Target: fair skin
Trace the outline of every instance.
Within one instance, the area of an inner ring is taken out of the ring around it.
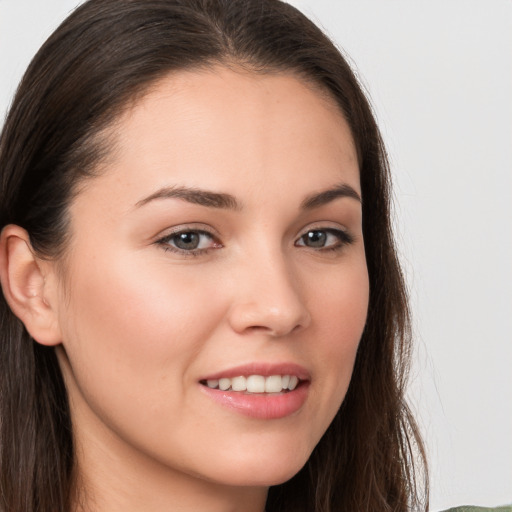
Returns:
[[[85,509],[100,512],[161,511],[262,512],[268,487],[284,482],[298,472],[334,417],[346,393],[366,316],[369,292],[362,231],[359,174],[356,152],[348,126],[333,101],[293,76],[285,74],[258,75],[219,67],[208,70],[180,72],[160,81],[117,122],[111,133],[115,147],[98,176],[87,181],[70,207],[72,237],[64,262],[44,261],[33,255],[25,232],[13,225],[2,232],[2,281],[8,301],[38,342],[56,346],[70,399],[80,481],[84,488]],[[250,391],[220,390],[215,381],[253,375],[255,384],[272,375],[280,390]],[[281,389],[288,375],[300,381],[292,391]]]

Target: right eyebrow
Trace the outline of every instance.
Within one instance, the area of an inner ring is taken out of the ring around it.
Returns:
[[[180,187],[164,187],[137,202],[136,205],[137,208],[143,206],[152,201],[162,199],[181,199],[191,203],[201,205],[207,207],[234,210],[240,210],[241,206],[234,196],[226,193],[221,193],[190,187],[178,186]]]

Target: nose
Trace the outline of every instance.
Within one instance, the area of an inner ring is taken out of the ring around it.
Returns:
[[[268,257],[258,261],[245,261],[242,269],[238,272],[233,272],[236,277],[236,297],[229,311],[229,321],[232,328],[238,333],[244,333],[255,331],[274,337],[283,337],[291,333],[308,327],[311,321],[310,313],[305,300],[305,292],[301,288],[301,284],[291,268],[282,257]]]

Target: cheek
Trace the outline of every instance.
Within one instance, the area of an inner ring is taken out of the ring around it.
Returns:
[[[328,411],[326,415],[329,424],[336,413],[344,398],[350,382],[354,365],[356,354],[366,321],[369,295],[369,286],[366,266],[361,259],[361,264],[352,266],[337,279],[326,282],[322,292],[316,296],[314,314],[318,335],[315,341],[311,355],[317,362],[316,367],[322,369],[318,377],[322,384],[317,388],[321,395],[318,400],[323,401]]]
[[[369,296],[369,283],[367,269],[363,253],[360,258],[354,258],[353,264],[348,264],[336,274],[327,274],[322,282],[317,282],[318,289],[313,302],[314,311],[313,315],[318,325],[329,339],[332,350],[337,351],[350,350],[358,344],[366,321]]]
[[[207,283],[203,282],[203,286],[191,286],[184,275],[178,272],[162,274],[161,265],[142,264],[136,259],[123,260],[119,256],[90,268],[78,268],[73,272],[69,309],[63,313],[62,318],[66,326],[64,330],[64,345],[76,379],[84,395],[96,396],[103,400],[109,389],[121,396],[126,394],[139,401],[151,396],[154,402],[168,399],[170,387],[176,391],[187,377],[187,370],[220,316],[220,304],[208,300]]]
[[[363,277],[359,279],[350,279],[338,288],[330,291],[319,301],[319,310],[318,317],[324,326],[323,330],[326,336],[328,349],[325,355],[328,363],[332,354],[338,354],[338,361],[345,354],[350,354],[356,351],[366,322],[368,302],[368,287],[367,282]]]
[[[203,287],[191,286],[184,275],[180,277],[180,272],[164,273],[148,264],[138,266],[137,261],[124,261],[117,259],[114,265],[98,265],[97,270],[93,269],[76,272],[71,287],[74,293],[71,302],[73,310],[67,313],[67,317],[76,319],[75,331],[83,334],[94,343],[98,336],[111,346],[140,349],[141,355],[172,346],[178,351],[203,330],[207,333],[209,318],[215,316],[214,304],[209,304],[209,310],[204,307],[207,301]],[[204,321],[197,323],[199,317]]]
[[[139,260],[135,257],[105,258],[101,265],[73,269],[68,309],[61,316],[66,324],[64,346],[69,364],[64,370],[72,404],[74,418],[83,432],[104,432],[104,427],[132,446],[138,446],[157,459],[180,452],[180,444],[169,447],[177,439],[181,439],[188,447],[192,441],[190,432],[196,432],[188,419],[198,417],[190,413],[195,398],[194,362],[222,315],[220,301],[211,301],[214,284],[205,279],[194,281],[195,286],[191,286],[190,275],[180,269],[172,272],[168,266]],[[169,437],[169,425],[173,425],[174,435]]]

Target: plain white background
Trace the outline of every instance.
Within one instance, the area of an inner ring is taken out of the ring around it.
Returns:
[[[426,440],[431,465],[432,511],[467,502],[489,506],[512,502],[512,108],[512,0],[295,0],[291,1],[326,30],[349,57],[372,100],[390,155],[395,184],[395,220],[399,245],[411,295],[417,344],[415,363],[411,377],[411,400]],[[16,86],[33,53],[79,0],[0,0],[0,114],[2,121]]]

